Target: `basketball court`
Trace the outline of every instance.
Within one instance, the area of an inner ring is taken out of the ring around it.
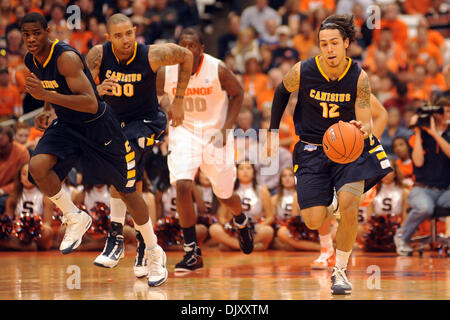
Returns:
[[[149,288],[145,279],[136,279],[133,273],[134,250],[128,250],[125,257],[115,269],[104,269],[92,265],[98,252],[76,252],[63,256],[59,251],[41,252],[0,252],[0,300],[81,300],[290,300],[328,300],[332,299],[383,300],[450,300],[450,259],[438,257],[438,252],[425,252],[421,258],[417,253],[412,257],[400,257],[393,253],[370,253],[355,251],[350,259],[348,276],[353,285],[353,293],[348,296],[332,296],[330,292],[330,272],[310,269],[309,265],[318,255],[313,252],[293,252],[279,251],[255,252],[248,256],[235,252],[223,252],[213,248],[203,250],[205,268],[182,276],[173,274],[174,264],[182,258],[183,252],[167,252],[168,262],[169,280],[159,288]]]

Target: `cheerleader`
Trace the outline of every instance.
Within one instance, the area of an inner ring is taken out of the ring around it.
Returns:
[[[32,217],[37,214],[42,222],[42,226],[38,227],[40,230],[40,237],[37,239],[31,239],[24,234],[20,235],[21,239],[10,234],[9,239],[0,241],[0,248],[16,250],[47,250],[51,249],[53,243],[52,218],[54,206],[52,202],[45,196],[41,193],[39,189],[28,180],[28,163],[20,167],[15,180],[13,193],[8,197],[6,205],[6,214],[13,220],[20,221],[22,215],[29,215]],[[28,227],[22,226],[22,232],[28,232]]]
[[[284,169],[281,173],[279,182],[278,191],[272,198],[272,204],[273,208],[276,213],[275,229],[278,229],[273,244],[274,249],[296,250],[320,251],[320,246],[318,241],[311,241],[311,238],[317,238],[318,236],[317,231],[312,231],[306,232],[307,228],[306,227],[300,217],[300,210],[298,206],[294,172],[293,168],[289,167]],[[299,216],[298,222],[303,225],[303,227],[294,225],[296,220],[297,219],[289,219],[295,216]],[[292,232],[288,229],[294,229],[296,231]],[[301,230],[306,231],[301,233]],[[317,234],[314,236],[311,234]]]
[[[411,157],[411,153],[407,138],[402,136],[395,138],[392,142],[393,151],[397,157],[395,163],[398,167],[402,173],[403,179],[402,183],[406,185],[411,188],[414,183],[413,166]]]
[[[243,162],[237,166],[237,178],[234,189],[241,199],[242,210],[249,218],[250,223],[254,226],[255,231],[254,244],[254,249],[259,251],[268,249],[274,235],[274,231],[272,224],[275,219],[275,214],[272,206],[270,194],[266,187],[257,185],[256,178],[256,174],[254,166],[248,162]],[[232,220],[232,214],[222,205],[219,209],[219,223],[212,224],[209,231],[212,238],[222,245],[221,249],[241,250],[238,241],[236,231],[233,226]]]
[[[393,237],[406,216],[407,204],[407,198],[409,190],[407,186],[402,183],[402,174],[395,161],[389,160],[394,171],[386,175],[376,186],[376,195],[373,201],[368,207],[366,220],[360,226],[358,233],[358,241],[364,245],[365,250],[370,251],[395,251],[395,249]]]

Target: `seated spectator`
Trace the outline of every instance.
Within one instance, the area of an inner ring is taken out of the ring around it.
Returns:
[[[409,15],[419,15],[417,14],[424,15],[431,7],[431,0],[405,0],[403,6],[404,11]]]
[[[264,44],[260,46],[259,51],[261,59],[260,65],[262,73],[268,74],[273,67],[274,69],[273,62],[273,58],[272,51],[268,45]]]
[[[19,68],[14,68],[8,65],[8,55],[6,50],[4,49],[0,49],[0,69],[4,69],[7,68],[8,70],[10,80],[9,83],[10,83],[18,88],[21,95],[21,100],[23,99],[25,90],[25,72]]]
[[[435,58],[431,57],[429,57],[426,64],[426,68],[427,74],[425,78],[425,83],[426,87],[429,87],[431,91],[435,90],[444,91],[448,89],[443,73],[441,72],[438,64]]]
[[[175,29],[177,25],[178,15],[177,17],[177,12],[175,9],[168,5],[168,0],[159,0],[155,1],[153,6],[149,6],[146,11],[146,17],[150,20],[150,24],[146,32],[148,34],[149,42],[152,43],[159,40],[170,41],[175,39]]]
[[[287,61],[293,64],[299,61],[299,54],[297,50],[292,47],[292,37],[290,28],[287,26],[279,26],[277,29],[278,42],[278,46],[273,52],[273,65],[278,68],[283,62]]]
[[[25,234],[29,231],[25,228],[22,229],[23,234],[18,237],[11,235],[8,240],[0,241],[0,248],[23,251],[28,250],[47,250],[51,249],[53,242],[52,220],[54,205],[48,198],[41,193],[39,189],[28,180],[28,163],[24,163],[17,173],[14,182],[14,188],[6,203],[6,212],[11,218],[15,218],[16,222],[20,221],[21,215],[29,214],[32,218],[36,213],[42,221],[42,228],[40,231],[40,238],[36,239],[31,238],[31,235]]]
[[[425,65],[426,61],[426,60],[421,57],[419,45],[417,41],[410,41],[407,46],[407,52],[406,65],[408,69],[409,75],[410,73],[409,80],[409,81],[412,80],[412,75],[410,75],[414,72],[414,68],[418,65]]]
[[[408,200],[411,210],[403,224],[394,237],[395,241],[396,249],[398,255],[407,255],[413,251],[409,244],[413,235],[422,222],[431,218],[435,207],[438,206],[450,208],[450,192],[449,188],[450,180],[450,132],[448,128],[448,122],[450,119],[450,100],[445,98],[438,102],[444,109],[444,114],[436,114],[431,117],[429,127],[414,126],[414,134],[410,139],[410,144],[412,147],[413,172],[416,179],[414,185],[409,194]],[[412,125],[417,124],[418,117],[416,114],[411,120]]]
[[[243,76],[244,87],[244,91],[250,94],[256,101],[260,106],[259,95],[269,89],[269,77],[265,74],[261,72],[257,57],[253,56],[247,56],[245,64],[245,72]]]
[[[273,238],[274,231],[271,225],[274,221],[274,213],[271,202],[270,194],[266,187],[260,186],[256,183],[256,172],[254,166],[247,161],[237,165],[237,178],[235,186],[235,192],[240,196],[242,205],[242,212],[245,213],[249,220],[249,225],[253,227],[255,232],[254,239],[254,251],[267,250]],[[237,237],[237,231],[232,222],[232,215],[226,207],[221,206],[219,210],[219,223],[212,224],[209,231],[212,238],[219,243],[219,248],[226,250],[239,250],[240,246]]]
[[[232,48],[231,53],[236,59],[236,70],[241,73],[245,73],[245,63],[247,56],[253,56],[257,57],[258,62],[260,60],[259,51],[258,41],[255,36],[254,30],[251,28],[244,28],[246,29],[241,29],[238,35],[238,39],[236,43],[235,47]]]
[[[413,168],[413,164],[411,158],[411,151],[408,142],[408,138],[403,136],[399,136],[394,138],[392,142],[392,147],[394,154],[397,159],[395,161],[395,165],[398,167],[402,174],[402,183],[409,188],[412,188],[414,181]]]
[[[88,44],[89,40],[93,38],[94,35],[92,31],[86,29],[87,25],[86,17],[84,17],[80,19],[80,29],[75,28],[71,34],[70,37],[69,44],[74,48],[79,51],[82,55],[86,55],[89,49]]]
[[[417,42],[419,46],[419,54],[421,59],[426,62],[430,57],[434,58],[441,68],[443,64],[443,59],[440,47],[437,46],[433,43],[429,41],[428,33],[428,29],[425,27],[418,27],[416,40],[412,40]]]
[[[18,171],[23,165],[29,161],[30,157],[26,148],[13,140],[13,133],[11,129],[0,126],[0,214],[4,212],[7,196],[13,191],[14,179]]]
[[[64,42],[69,43],[71,32],[68,27],[65,17],[65,6],[57,2],[52,5],[50,13],[50,21],[47,23],[50,28],[50,34],[49,36],[52,41],[58,39]]]
[[[406,107],[412,103],[412,101],[407,95],[407,87],[405,83],[401,82],[400,83],[400,78],[398,84],[397,82],[397,87],[396,94],[392,97],[386,100],[385,100],[383,104],[386,109],[388,109],[392,107],[396,107],[400,110],[401,117],[403,117]]]
[[[397,93],[397,89],[396,84],[397,80],[394,74],[392,73],[388,73],[387,75],[380,77],[380,85],[379,90],[377,94],[377,97],[382,104],[384,104],[387,100],[392,98],[395,97]]]
[[[433,44],[435,46],[440,49],[442,54],[444,55],[446,48],[445,38],[437,31],[433,30],[431,30],[428,21],[425,17],[419,17],[418,30],[421,29],[427,31],[423,33],[426,33],[427,43]],[[417,36],[412,39],[413,41],[417,41],[418,37]]]
[[[430,29],[438,32],[445,38],[450,38],[450,5],[444,0],[431,0],[431,7],[425,15],[426,18],[430,26]]]
[[[380,141],[385,151],[389,156],[393,156],[394,154],[392,147],[392,141],[397,137],[401,136],[406,137],[410,137],[410,131],[401,125],[401,116],[398,108],[392,106],[388,111],[388,119],[387,126],[380,139]]]
[[[12,28],[14,29],[9,30],[6,37],[7,41],[7,45],[8,61],[8,66],[13,67],[11,68],[16,68],[24,64],[23,60],[24,58],[24,54],[22,36],[20,30],[16,28]]]
[[[298,51],[300,60],[306,60],[308,53],[316,44],[317,40],[314,31],[310,22],[308,19],[302,19],[300,22],[299,30],[298,34],[294,36],[293,41],[293,47]]]
[[[218,59],[224,60],[225,57],[231,50],[236,44],[237,38],[239,33],[240,25],[240,17],[232,12],[228,16],[228,32],[219,37],[217,44],[218,50]]]
[[[102,44],[107,41],[105,34],[107,33],[106,24],[104,23],[99,23],[97,26],[96,30],[93,35],[93,36],[88,42],[88,49],[89,49],[96,45],[101,44]]]
[[[265,21],[270,19],[274,19],[277,21],[277,25],[280,25],[281,21],[280,17],[275,10],[268,6],[268,0],[255,0],[254,2],[255,4],[244,9],[241,16],[241,30],[245,29],[249,27],[253,28],[257,32],[259,37],[265,38],[266,34]]]
[[[376,28],[373,33],[373,41],[378,42],[380,38],[381,30],[388,28],[392,30],[393,36],[393,40],[397,43],[402,47],[405,48],[408,40],[408,28],[405,22],[398,18],[400,11],[399,7],[397,3],[393,2],[394,3],[388,3],[382,13],[382,18],[380,22],[380,29]]]
[[[336,1],[334,0],[301,0],[299,4],[299,9],[301,13],[307,14],[311,12],[320,7],[326,9],[328,14],[330,14],[335,11],[336,5]]]
[[[8,69],[4,68],[0,70],[0,121],[3,120],[10,119],[14,117],[18,117],[23,114],[22,107],[22,102],[20,96],[19,89],[15,86],[10,83],[10,78]]]
[[[425,66],[421,65],[416,65],[414,69],[412,80],[407,86],[408,90],[408,97],[411,99],[420,96],[424,98],[421,100],[429,100],[431,92],[430,86],[425,83],[426,71]]]
[[[265,28],[266,32],[261,36],[259,38],[259,45],[267,45],[273,50],[277,48],[278,44],[278,34],[277,36],[278,20],[273,18],[265,21]]]
[[[34,150],[36,146],[39,139],[34,139],[36,140],[32,141],[29,139],[30,135],[30,126],[25,122],[16,122],[14,126],[14,141],[18,142],[19,144],[23,145],[27,148],[31,155],[32,150]]]
[[[295,250],[320,251],[320,244],[316,241],[311,241],[308,237],[309,233],[301,233],[299,229],[298,234],[294,234],[290,231],[289,224],[290,218],[297,216],[307,231],[307,228],[301,220],[300,213],[300,209],[298,205],[294,171],[292,167],[288,167],[283,170],[280,177],[277,193],[271,197],[273,209],[275,213],[275,229],[277,230],[273,245],[274,249],[282,249],[291,251]],[[311,233],[317,233],[317,231],[311,231]]]

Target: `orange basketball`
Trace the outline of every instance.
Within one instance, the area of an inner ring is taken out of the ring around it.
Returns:
[[[363,135],[359,129],[353,125],[347,122],[339,121],[328,128],[323,137],[322,143],[323,145],[323,149],[328,158],[336,163],[345,164],[355,161],[361,154],[364,148],[364,140]]]

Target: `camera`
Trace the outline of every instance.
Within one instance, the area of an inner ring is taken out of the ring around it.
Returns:
[[[426,105],[417,109],[416,114],[418,115],[418,119],[416,123],[415,124],[410,126],[409,128],[420,127],[430,127],[431,123],[431,116],[434,114],[443,114],[445,109],[441,106],[436,106]]]

